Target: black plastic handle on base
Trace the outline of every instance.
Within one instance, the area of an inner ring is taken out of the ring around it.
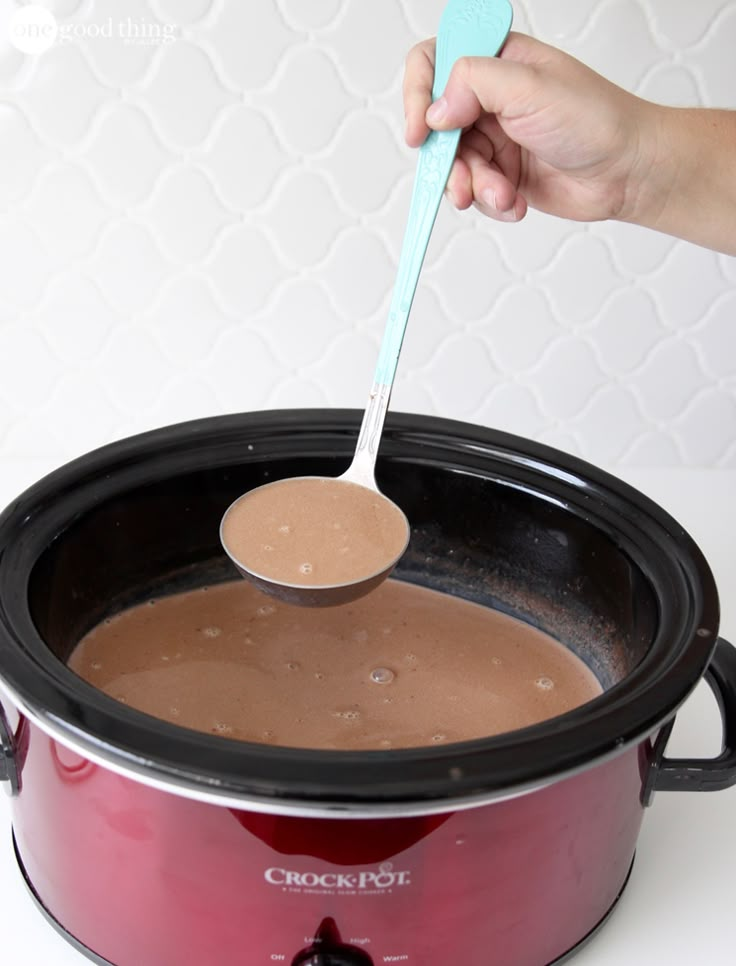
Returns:
[[[717,701],[721,715],[723,730],[722,752],[719,756],[709,759],[668,758],[663,755],[674,725],[674,719],[662,728],[654,745],[651,764],[643,794],[644,805],[649,805],[655,791],[719,791],[736,785],[736,648],[724,639],[719,639],[712,660],[704,675]]]

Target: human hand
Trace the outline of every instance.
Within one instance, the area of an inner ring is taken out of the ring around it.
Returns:
[[[649,121],[647,111],[654,106],[617,87],[569,55],[522,34],[512,33],[498,58],[462,58],[454,67],[443,96],[431,107],[435,40],[420,42],[408,55],[404,83],[407,143],[414,148],[422,144],[431,127],[440,130],[462,127],[464,131],[445,193],[460,210],[473,204],[483,213],[502,221],[517,221],[524,217],[528,206],[569,219],[587,221],[629,217],[636,204],[645,158],[641,149],[642,133]]]

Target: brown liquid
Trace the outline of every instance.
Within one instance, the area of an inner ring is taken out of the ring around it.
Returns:
[[[234,558],[248,571],[281,584],[304,586],[329,586],[349,584],[374,576],[393,564],[405,548],[407,533],[405,518],[398,508],[378,492],[356,484],[332,478],[301,477],[279,481],[246,493],[228,511],[223,521],[223,543]]]
[[[554,640],[530,626],[489,609],[425,589],[390,579],[371,595],[351,604],[316,610],[273,602],[242,580],[168,597],[135,607],[95,627],[75,648],[68,665],[92,685],[144,712],[196,730],[263,743],[326,749],[370,749],[435,745],[486,736],[523,727],[568,711],[602,693],[599,683],[584,663]]]

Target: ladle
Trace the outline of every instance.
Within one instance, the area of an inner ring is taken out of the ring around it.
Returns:
[[[375,463],[406,326],[432,229],[462,133],[458,130],[430,133],[419,151],[418,164],[394,290],[372,386],[351,465],[346,472],[337,478],[301,477],[269,483],[246,492],[227,509],[220,526],[220,538],[224,548],[242,575],[266,592],[290,603],[319,606],[349,602],[370,591],[389,575],[409,544],[410,526],[403,512],[378,489],[375,479]],[[433,100],[442,94],[455,61],[462,56],[495,56],[506,41],[513,17],[509,0],[449,0],[442,15],[437,40]],[[330,526],[359,539],[353,548],[327,544],[321,550],[332,558],[337,553],[344,554],[342,574],[325,579],[311,545],[317,533],[331,537]],[[331,501],[347,497],[355,506],[355,516],[343,524],[333,516]],[[290,507],[265,530],[273,501],[281,501],[285,493]],[[375,552],[363,555],[356,551],[361,540]],[[291,562],[284,576],[284,553]],[[363,506],[362,517],[358,512],[358,502]],[[317,479],[324,485],[315,488]]]

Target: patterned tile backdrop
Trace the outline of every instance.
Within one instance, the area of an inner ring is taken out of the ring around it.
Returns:
[[[284,406],[364,406],[388,304],[413,174],[413,154],[403,145],[400,88],[404,55],[411,44],[434,31],[444,0],[60,0],[48,4],[58,29],[52,46],[27,55],[9,41],[19,4],[0,1],[0,458],[48,457],[59,461],[131,432],[201,415]],[[473,212],[459,214],[444,205],[433,237],[400,365],[392,407],[476,421],[544,440],[604,465],[736,467],[736,260],[625,225],[574,225],[532,213],[520,226],[494,225]],[[515,25],[570,51],[619,83],[667,103],[736,107],[736,2],[730,0],[515,0]]]

